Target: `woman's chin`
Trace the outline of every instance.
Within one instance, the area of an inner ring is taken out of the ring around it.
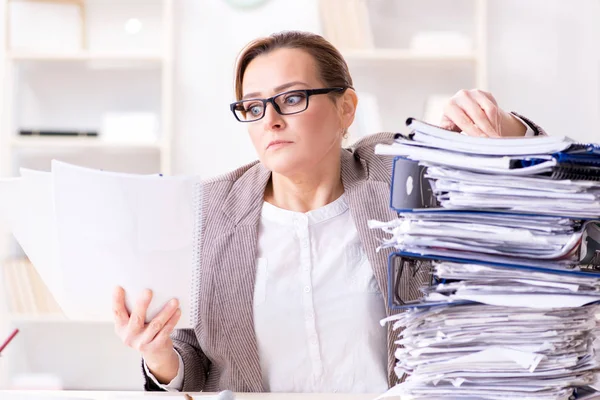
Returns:
[[[293,175],[300,172],[304,169],[305,163],[301,162],[298,158],[294,157],[289,154],[285,155],[281,154],[274,154],[268,156],[264,161],[263,159],[263,164],[271,171],[278,174],[283,175]]]

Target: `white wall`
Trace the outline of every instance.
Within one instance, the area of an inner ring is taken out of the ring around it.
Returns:
[[[595,0],[489,0],[489,82],[490,90],[504,107],[521,112],[538,122],[552,134],[567,135],[580,140],[600,142],[600,61],[600,33],[599,28],[600,2]]]
[[[7,305],[4,299],[6,299],[4,274],[2,269],[0,269],[0,338],[4,339],[9,333],[8,312]],[[0,0],[0,28],[0,43],[5,43],[5,31],[3,22],[5,18],[5,4],[6,0]],[[4,59],[4,46],[0,46],[0,90],[3,86],[3,82],[5,70]],[[0,361],[0,388],[4,388],[7,384],[6,371],[6,366]],[[5,227],[0,226],[0,254],[5,254],[5,251],[3,243],[6,243],[5,236],[8,235]],[[0,115],[3,115],[2,111],[4,106],[4,97],[0,91]],[[2,162],[2,158],[5,157],[5,149],[0,148],[0,163]],[[3,127],[2,122],[0,119],[0,127]]]
[[[577,139],[600,142],[600,93],[598,60],[600,44],[596,19],[600,16],[598,0],[489,0],[489,88],[504,108],[528,115],[554,135],[566,134]],[[178,13],[176,91],[176,116],[175,173],[191,173],[210,176],[230,170],[254,158],[254,152],[243,126],[235,121],[229,113],[228,104],[233,98],[233,73],[235,57],[244,44],[255,37],[286,29],[299,29],[319,32],[317,0],[270,0],[266,5],[256,10],[247,12],[233,9],[222,0],[182,0]],[[388,71],[382,79],[394,79],[394,74]],[[402,129],[403,118],[398,118],[398,129]],[[405,76],[398,83],[411,81]]]
[[[228,171],[254,159],[255,155],[244,126],[236,121],[229,110],[229,103],[234,102],[233,85],[235,59],[240,49],[252,39],[282,30],[296,30],[319,31],[317,1],[313,0],[292,1],[286,0],[271,0],[258,9],[245,11],[234,9],[222,0],[181,0],[181,6],[177,9],[175,107],[174,173],[198,174],[205,177]]]
[[[599,35],[597,20],[600,16],[599,0],[488,0],[489,28],[489,88],[503,107],[523,113],[542,125],[552,134],[566,134],[581,140],[600,141],[600,133],[593,128],[600,126]],[[223,0],[176,0],[176,29],[175,114],[174,173],[210,176],[225,172],[254,159],[254,152],[243,125],[235,122],[227,106],[233,99],[234,62],[239,50],[251,39],[281,30],[296,29],[320,32],[317,0],[270,0],[264,5],[252,10],[235,9]],[[464,69],[442,68],[438,66],[400,65],[374,69],[351,66],[357,88],[373,88],[383,93],[380,104],[384,110],[383,129],[402,130],[404,118],[421,112],[423,104],[410,100],[421,91],[451,91],[470,86],[470,74]],[[376,24],[381,45],[406,45],[407,26],[413,26],[431,6],[432,1],[415,3],[409,0],[370,0],[372,10],[384,23]],[[434,8],[439,15],[427,18],[427,27],[456,28],[465,24],[460,18],[461,10],[473,6],[470,0],[453,1],[442,10]],[[25,120],[36,108],[22,105],[21,118]],[[139,79],[145,76],[158,75],[156,71],[143,71]],[[48,81],[47,87],[54,89],[52,82]],[[37,77],[35,70],[27,72]],[[400,90],[405,96],[396,96]],[[411,10],[403,9],[410,4]]]

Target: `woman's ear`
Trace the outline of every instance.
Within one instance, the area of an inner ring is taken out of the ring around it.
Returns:
[[[356,110],[358,103],[358,97],[356,93],[353,89],[348,88],[343,94],[341,100],[341,116],[343,123],[344,127],[348,128],[353,123],[355,116]]]

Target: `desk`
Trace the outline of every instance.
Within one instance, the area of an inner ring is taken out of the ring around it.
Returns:
[[[162,400],[184,400],[183,394],[179,393],[149,392],[135,392],[65,391],[0,391],[0,399],[5,400]],[[235,400],[372,400],[377,397],[377,394],[295,394],[268,393],[239,393],[235,395]],[[203,393],[190,393],[194,398],[194,400],[213,400],[216,394]]]

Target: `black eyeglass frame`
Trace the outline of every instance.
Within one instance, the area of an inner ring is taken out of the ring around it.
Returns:
[[[276,112],[281,115],[292,115],[301,113],[308,109],[310,96],[314,95],[327,94],[333,92],[343,93],[343,92],[352,87],[329,87],[331,88],[308,89],[296,89],[280,93],[272,97],[265,99],[256,98],[254,99],[248,99],[234,102],[230,104],[230,109],[238,121],[243,123],[254,122],[258,121],[264,117],[266,112],[267,103],[271,103]],[[279,97],[296,92],[304,92],[306,96],[306,104],[305,108],[299,111],[295,111],[290,113],[283,113],[278,104],[274,101]],[[263,113],[259,118],[251,120],[241,120],[236,113],[236,106],[249,101],[257,101],[262,102],[263,108]]]

